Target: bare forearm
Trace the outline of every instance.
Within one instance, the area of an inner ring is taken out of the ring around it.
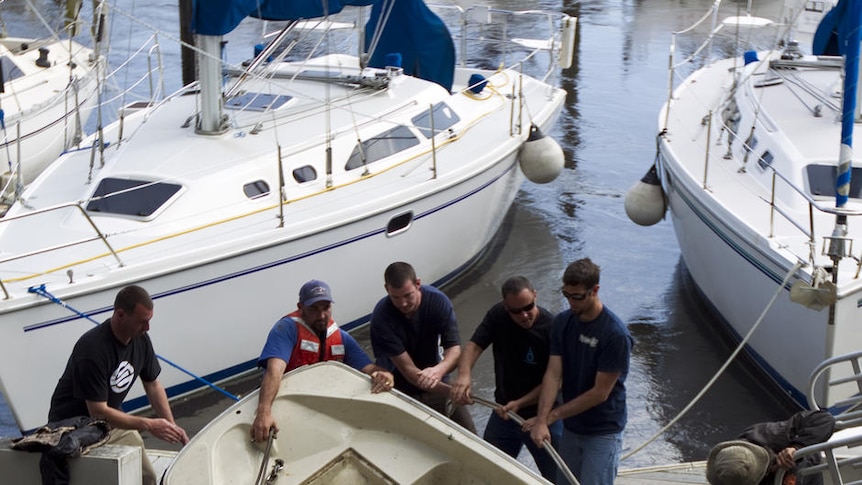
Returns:
[[[264,374],[262,381],[260,390],[258,395],[259,399],[257,410],[258,414],[262,412],[269,413],[280,386],[282,375],[267,370]]]
[[[149,401],[156,415],[173,423],[175,422],[168,400],[165,390],[158,380],[150,383],[144,383],[145,391]]]

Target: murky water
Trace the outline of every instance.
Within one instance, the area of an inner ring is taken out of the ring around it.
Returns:
[[[591,0],[578,3],[543,1],[530,8],[560,9],[580,19],[575,65],[562,73],[562,84],[570,94],[557,128],[551,133],[566,150],[566,168],[558,179],[544,186],[526,182],[486,258],[459,280],[445,288],[455,305],[465,342],[488,308],[499,298],[499,286],[509,276],[519,274],[529,277],[538,288],[540,304],[556,313],[565,303],[557,293],[565,264],[586,255],[603,267],[600,295],[604,303],[626,321],[636,341],[628,384],[630,420],[624,438],[625,453],[635,449],[673,420],[712,377],[732,350],[713,316],[703,307],[682,262],[669,220],[650,227],[640,227],[627,220],[623,206],[625,191],[646,172],[654,159],[658,111],[667,96],[667,69],[670,34],[699,18],[713,2],[709,0]],[[625,467],[704,459],[712,444],[731,437],[752,422],[784,418],[791,412],[743,365],[734,364],[689,412],[654,442],[621,463]],[[165,30],[161,35],[164,65],[179,66],[179,50],[170,39],[175,37],[176,2],[123,2],[123,10]],[[231,402],[211,394],[179,402],[174,409],[182,426],[194,433]],[[6,0],[0,7],[11,35],[41,35],[38,22],[24,11],[22,0]],[[115,14],[114,36],[112,62],[118,63],[123,50],[134,49],[144,34],[128,34],[141,26]],[[482,356],[475,372],[476,392],[489,398],[494,394],[490,354]],[[6,409],[0,405],[0,436],[18,433]],[[246,393],[258,384],[254,376],[228,384],[229,392]],[[524,9],[523,2],[499,0],[491,3],[499,8]],[[49,15],[59,7],[47,0],[32,0]],[[480,408],[473,409],[479,429],[483,429],[488,411]],[[178,73],[165,81],[169,90],[179,87]],[[761,7],[774,12],[781,4],[772,0]],[[356,333],[367,347],[367,336],[362,329]],[[12,31],[29,24],[30,32]],[[528,454],[521,454],[525,463],[532,463]],[[730,3],[727,7],[732,12],[740,4]],[[249,36],[255,29],[243,26]]]

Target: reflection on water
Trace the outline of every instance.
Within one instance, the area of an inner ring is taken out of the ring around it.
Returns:
[[[587,255],[602,267],[601,299],[628,324],[636,342],[628,384],[629,422],[624,439],[625,452],[635,449],[673,419],[705,385],[732,351],[709,311],[702,306],[683,265],[669,220],[645,229],[627,220],[622,204],[626,190],[647,171],[654,158],[658,111],[667,96],[667,63],[670,32],[684,28],[705,12],[713,0],[652,0],[592,0],[577,2],[540,1],[539,6],[580,16],[575,65],[560,74],[569,97],[557,127],[550,134],[563,144],[567,168],[555,182],[544,185],[525,183],[485,259],[463,277],[445,289],[454,301],[463,339],[467,340],[487,309],[500,298],[499,287],[507,277],[520,273],[532,280],[539,293],[539,303],[555,313],[566,303],[557,295],[562,271],[567,263]],[[621,465],[625,467],[705,458],[711,444],[732,437],[752,422],[785,418],[790,412],[741,365],[733,365],[697,405],[664,435]],[[175,406],[179,422],[192,433],[231,403],[211,391],[205,395],[183,400]],[[176,3],[136,5],[130,0],[119,3],[150,22],[173,30]],[[494,394],[490,351],[476,363],[474,392],[488,398]],[[37,21],[20,13],[23,0],[5,0],[2,13],[10,30],[13,14],[23,15],[36,32]],[[162,36],[165,65],[177,65],[180,53],[167,34]],[[229,392],[243,394],[257,386],[257,375],[227,384]],[[6,410],[0,408],[0,436],[16,433]],[[483,428],[488,411],[479,407],[473,410],[479,430]],[[498,8],[523,9],[522,3],[511,0],[493,2]],[[128,34],[113,43],[116,50],[135,46]],[[356,333],[368,349],[367,328]],[[178,86],[179,78],[167,79],[169,90]],[[258,31],[248,26],[244,34],[252,38]],[[43,0],[48,12],[55,3]],[[764,2],[772,9],[779,1]],[[130,24],[118,15],[115,22]]]

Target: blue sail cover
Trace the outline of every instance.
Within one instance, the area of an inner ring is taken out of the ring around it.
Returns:
[[[236,28],[243,19],[249,16],[265,20],[292,20],[317,18],[340,12],[344,6],[367,6],[375,3],[379,0],[193,0],[193,20],[192,28],[193,32],[202,35],[224,35]]]
[[[454,76],[455,50],[451,35],[444,22],[420,0],[382,0],[375,4],[366,27],[366,52],[369,49],[382,14],[386,21],[386,25],[369,60],[369,67],[385,68],[387,54],[400,53],[405,74],[434,82],[451,91]]]

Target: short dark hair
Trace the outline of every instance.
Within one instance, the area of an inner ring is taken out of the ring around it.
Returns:
[[[402,288],[408,281],[412,282],[416,282],[416,274],[414,268],[409,263],[403,262],[394,262],[387,267],[384,273],[384,280],[386,285],[393,288]]]
[[[153,303],[151,298],[147,291],[141,287],[136,285],[131,285],[124,288],[118,292],[115,298],[114,305],[115,310],[120,309],[126,312],[130,313],[134,312],[139,303],[148,309],[153,309]]]
[[[584,288],[590,289],[599,284],[600,274],[600,267],[595,264],[588,258],[583,258],[569,264],[564,273],[563,278],[563,284],[569,286],[574,286],[583,285]]]
[[[532,292],[535,291],[530,281],[526,277],[520,276],[514,276],[507,279],[502,286],[501,292],[504,299],[509,295],[517,295],[526,288]]]

